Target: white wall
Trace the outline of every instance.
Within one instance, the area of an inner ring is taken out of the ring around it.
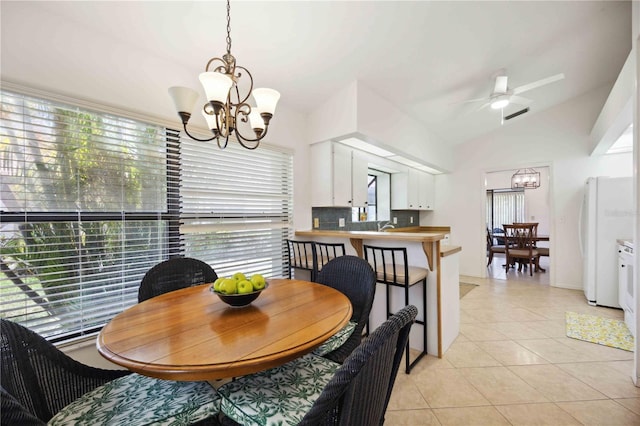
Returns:
[[[625,176],[632,175],[631,155],[600,156],[589,157],[590,145],[589,136],[593,124],[611,87],[604,87],[551,109],[527,116],[520,120],[514,120],[497,131],[457,146],[455,156],[455,169],[452,174],[436,176],[436,209],[424,225],[451,225],[451,243],[463,246],[460,255],[460,274],[481,277],[486,276],[485,229],[485,198],[484,177],[487,172],[549,164],[550,168],[550,213],[551,217],[550,230],[552,236],[551,283],[560,287],[582,288],[582,262],[578,248],[578,220],[583,184],[587,177],[596,175]]]
[[[358,81],[354,81],[319,106],[309,116],[309,143],[314,143],[329,140],[338,140],[348,135],[354,135],[373,144],[409,158],[413,157],[442,170],[453,170],[453,151],[448,144],[444,143],[416,120],[406,115],[399,109]]]

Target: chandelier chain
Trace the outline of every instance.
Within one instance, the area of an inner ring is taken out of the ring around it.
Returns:
[[[227,39],[226,37],[227,45],[227,53],[229,54],[231,53],[231,49],[230,22],[230,2],[231,1],[227,0]]]
[[[252,150],[258,148],[260,142],[267,134],[269,123],[274,113],[280,95],[276,90],[265,88],[253,89],[253,78],[249,70],[236,64],[236,60],[231,53],[231,35],[230,0],[227,0],[227,35],[226,39],[227,51],[222,57],[213,57],[208,61],[204,71],[199,77],[208,99],[201,111],[213,135],[210,139],[197,138],[190,134],[187,128],[187,124],[191,116],[190,111],[198,98],[198,93],[190,89],[176,86],[169,88],[169,93],[172,97],[185,132],[191,139],[202,142],[215,140],[221,149],[226,148],[231,136],[243,147]],[[255,138],[242,135],[240,129],[241,125],[255,133]],[[238,82],[244,75],[243,86],[242,95]],[[256,106],[252,106],[247,100],[253,95]]]

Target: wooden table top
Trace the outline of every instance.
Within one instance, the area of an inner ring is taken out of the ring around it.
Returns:
[[[270,279],[268,288],[249,306],[235,309],[221,301],[217,295],[211,292],[209,283],[164,294],[135,305],[119,314],[102,329],[97,340],[98,352],[107,359],[132,371],[157,378],[175,380],[210,380],[240,376],[280,365],[310,352],[346,325],[352,315],[352,304],[344,294],[328,286],[300,280]]]

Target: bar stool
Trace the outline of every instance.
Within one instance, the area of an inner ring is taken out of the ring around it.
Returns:
[[[406,369],[406,373],[409,374],[411,370],[419,360],[427,354],[426,299],[428,269],[414,266],[409,266],[408,262],[407,251],[405,247],[394,248],[363,245],[365,260],[370,263],[376,273],[377,281],[386,285],[386,311],[387,319],[395,313],[391,311],[391,303],[390,290],[391,286],[401,287],[404,288],[404,306],[417,303],[410,303],[409,296],[409,289],[414,285],[420,283],[422,286],[422,320],[417,320],[414,322],[422,326],[423,334],[423,340],[422,351],[414,361],[410,363],[409,342],[408,340],[405,351]]]
[[[287,239],[287,243],[289,256],[289,261],[288,278],[292,279],[292,269],[296,269],[309,271],[311,277],[310,281],[314,281],[317,269],[317,261],[315,245],[314,241],[302,241]]]
[[[317,276],[317,274],[322,268],[326,264],[337,257],[343,256],[346,254],[345,247],[345,243],[333,243],[315,242],[315,249],[317,258],[315,275]]]

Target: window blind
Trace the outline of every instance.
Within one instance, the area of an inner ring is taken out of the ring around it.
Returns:
[[[502,224],[510,224],[516,222],[524,222],[525,214],[525,197],[524,190],[516,191],[497,191],[493,190],[487,192],[487,217],[492,219],[492,228],[497,228],[502,229]]]
[[[210,264],[220,276],[231,275],[236,272],[243,272],[247,274],[261,273],[267,277],[286,276],[286,239],[292,235],[293,190],[293,161],[291,153],[273,149],[263,142],[257,150],[242,149],[235,141],[230,141],[226,150],[220,150],[214,142],[197,142],[185,137],[181,142],[182,167],[181,176],[181,222],[180,226],[181,244],[186,256],[198,258]]]
[[[59,340],[94,332],[100,328],[116,313],[137,302],[137,291],[142,276],[153,265],[179,251],[177,232],[178,214],[179,145],[163,128],[110,114],[99,113],[65,104],[1,91],[0,127],[0,316],[20,322],[52,340]]]

